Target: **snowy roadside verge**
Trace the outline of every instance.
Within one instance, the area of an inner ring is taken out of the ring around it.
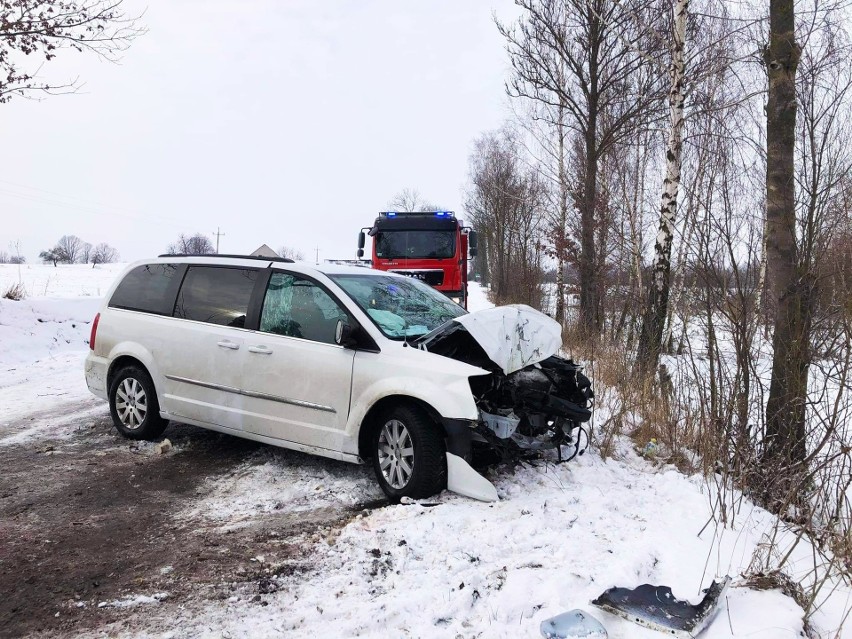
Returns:
[[[0,407],[0,445],[19,444],[33,438],[66,433],[68,424],[62,413],[73,413],[81,409],[95,411],[104,405],[88,392],[83,373],[83,363],[87,353],[91,323],[103,300],[99,295],[103,295],[123,268],[125,264],[109,264],[93,268],[87,265],[21,265],[0,265],[0,293],[16,282],[22,282],[28,295],[20,301],[0,299]]]
[[[127,265],[126,263],[114,263],[94,266],[86,264],[60,264],[55,267],[51,264],[27,264],[19,265],[0,264],[0,295],[12,285],[19,283],[24,287],[27,298],[52,298],[103,297],[115,279]]]
[[[262,607],[250,591],[217,604],[181,611],[178,622],[186,636],[200,637],[313,636],[414,637],[437,636],[537,637],[541,620],[575,607],[585,607],[605,623],[612,637],[656,638],[661,635],[592,609],[588,602],[612,585],[635,586],[646,582],[670,585],[677,596],[693,599],[715,577],[742,572],[775,519],[759,508],[745,504],[735,528],[716,538],[711,528],[698,535],[711,510],[703,479],[684,476],[672,468],[653,469],[625,444],[619,452],[620,460],[603,460],[592,452],[568,464],[541,463],[512,471],[503,468],[491,474],[502,500],[490,505],[444,493],[426,502],[368,510],[346,526],[338,536],[318,542],[313,550],[317,568],[306,574],[276,577],[276,591],[262,596]],[[733,587],[705,638],[714,639],[743,636],[778,639],[800,637],[802,610],[781,592]],[[351,494],[361,488],[344,475],[322,483],[327,488]],[[311,481],[290,473],[284,493],[310,488]],[[236,494],[253,494],[249,484],[236,488]],[[234,483],[230,480],[219,488],[220,499]]]

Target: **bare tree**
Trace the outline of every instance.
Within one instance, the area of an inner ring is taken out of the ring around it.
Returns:
[[[8,102],[13,96],[27,96],[37,92],[50,93],[76,90],[77,80],[57,84],[40,80],[38,74],[43,64],[54,59],[62,49],[90,52],[105,60],[116,61],[121,53],[128,48],[133,40],[145,31],[135,19],[127,17],[122,10],[123,0],[15,0],[0,4],[0,103]]]
[[[660,43],[652,31],[641,26],[655,23],[653,2],[643,0],[630,0],[615,3],[604,0],[516,0],[524,15],[516,26],[497,25],[506,40],[514,77],[506,89],[510,96],[530,98],[566,111],[566,125],[578,133],[581,140],[579,182],[574,198],[580,214],[580,284],[581,324],[588,334],[599,334],[603,321],[601,306],[602,293],[599,269],[601,253],[596,249],[596,233],[600,208],[598,169],[603,156],[616,144],[632,134],[641,115],[643,120],[656,110],[661,94],[660,73],[644,73],[646,67],[654,66],[653,58]]]
[[[93,268],[98,264],[112,263],[118,260],[119,255],[117,250],[105,243],[99,243],[92,251],[90,260],[92,264]]]
[[[784,2],[775,16],[770,9],[770,43],[763,54],[769,77],[769,102],[767,109],[767,272],[775,316],[774,320],[772,376],[766,410],[766,431],[764,437],[764,496],[772,508],[786,499],[792,483],[806,472],[805,465],[811,457],[805,423],[813,402],[807,385],[816,346],[824,353],[836,350],[823,342],[836,342],[838,331],[835,315],[845,316],[843,306],[833,309],[821,301],[820,291],[840,282],[826,276],[824,261],[831,259],[833,245],[842,239],[849,217],[846,191],[852,170],[852,154],[848,146],[852,100],[852,75],[848,63],[852,47],[842,25],[845,8],[830,4],[815,5],[799,35],[793,36],[793,8]],[[808,43],[803,52],[796,41]]]
[[[516,134],[507,128],[484,134],[475,142],[475,147],[470,159],[470,181],[465,208],[471,214],[480,239],[480,252],[487,251],[488,277],[495,300],[499,303],[521,302],[540,308],[542,304],[542,262],[545,247],[541,237],[541,220],[538,212],[543,196],[543,187],[536,171],[527,167],[521,158],[521,148]]]
[[[22,256],[21,251],[21,240],[14,240],[9,243],[9,247],[14,252],[10,259],[10,263],[15,264],[22,264],[26,262],[26,259]]]
[[[57,267],[59,261],[61,261],[61,257],[57,254],[55,249],[48,249],[40,252],[39,257],[45,264],[53,263],[54,267]]]
[[[557,322],[565,323],[565,309],[566,287],[565,275],[568,263],[577,263],[578,245],[572,236],[574,229],[571,219],[574,210],[571,197],[570,149],[573,139],[574,132],[566,126],[566,112],[564,105],[554,106],[535,100],[522,100],[521,104],[528,110],[516,114],[520,126],[528,132],[534,143],[527,148],[542,179],[542,232],[547,256],[556,261],[554,314]]]
[[[74,235],[67,235],[61,237],[55,246],[53,250],[59,262],[71,264],[76,263],[82,254],[86,243],[78,237]]]
[[[433,204],[422,198],[418,190],[410,188],[404,188],[393,197],[387,204],[391,210],[403,212],[430,211],[437,211],[442,210],[442,207]]]
[[[797,113],[796,74],[802,50],[796,40],[794,0],[771,0],[769,16],[769,42],[764,51],[764,61],[768,78],[768,98],[766,107],[767,165],[766,186],[767,276],[775,309],[772,371],[769,396],[766,409],[765,466],[769,472],[788,474],[805,459],[805,411],[807,392],[810,320],[807,308],[810,302],[807,291],[809,284],[799,268],[799,254],[796,237],[795,157],[796,117]]]
[[[685,63],[686,30],[689,0],[673,0],[674,25],[670,50],[669,124],[668,139],[666,149],[666,171],[660,209],[659,229],[655,243],[654,259],[647,306],[640,336],[637,360],[641,369],[645,372],[656,368],[661,347],[664,324],[667,315],[670,286],[671,250],[674,237],[678,195],[680,184],[685,95],[684,77],[686,68]]]
[[[200,233],[192,235],[180,234],[178,239],[167,247],[167,252],[173,254],[196,255],[211,254],[215,253],[215,249],[210,239],[206,236]]]
[[[295,261],[304,261],[305,257],[302,252],[294,248],[290,247],[286,245],[282,245],[277,252],[280,257],[291,259]]]
[[[77,261],[82,264],[86,264],[90,262],[91,257],[93,248],[92,244],[87,242],[83,242],[81,247]]]

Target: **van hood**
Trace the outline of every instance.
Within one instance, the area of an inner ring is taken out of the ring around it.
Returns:
[[[444,324],[418,340],[418,344],[428,350],[431,344],[446,343],[462,327],[476,342],[490,361],[507,375],[544,360],[558,352],[562,345],[560,324],[551,318],[527,305],[517,304],[490,308],[463,315]],[[467,362],[469,358],[457,358]]]

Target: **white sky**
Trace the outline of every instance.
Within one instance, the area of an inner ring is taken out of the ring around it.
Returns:
[[[16,99],[0,108],[0,252],[16,239],[30,262],[64,234],[74,234],[91,243],[106,242],[118,248],[124,261],[160,254],[182,232],[211,234],[221,226],[220,252],[249,252],[261,244],[294,246],[312,260],[319,245],[321,258],[354,258],[357,234],[404,186],[418,189],[424,198],[462,214],[463,193],[472,141],[480,132],[498,127],[509,114],[503,87],[509,64],[491,12],[504,19],[517,15],[510,0],[150,0],[143,20],[150,32],[132,45],[119,66],[101,62],[92,56],[66,51],[42,69],[43,78],[58,81],[78,76],[85,85],[80,93],[37,101]],[[128,12],[146,10],[144,0],[126,0]]]

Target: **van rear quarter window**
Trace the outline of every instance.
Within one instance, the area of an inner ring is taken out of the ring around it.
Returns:
[[[190,266],[181,287],[174,310],[174,317],[239,328],[244,327],[252,292],[258,276],[257,269],[198,266]]]
[[[167,315],[171,315],[173,303],[173,294],[168,296],[168,289],[179,269],[179,265],[158,263],[144,265],[137,267],[128,273],[117,287],[109,303],[109,307]]]

